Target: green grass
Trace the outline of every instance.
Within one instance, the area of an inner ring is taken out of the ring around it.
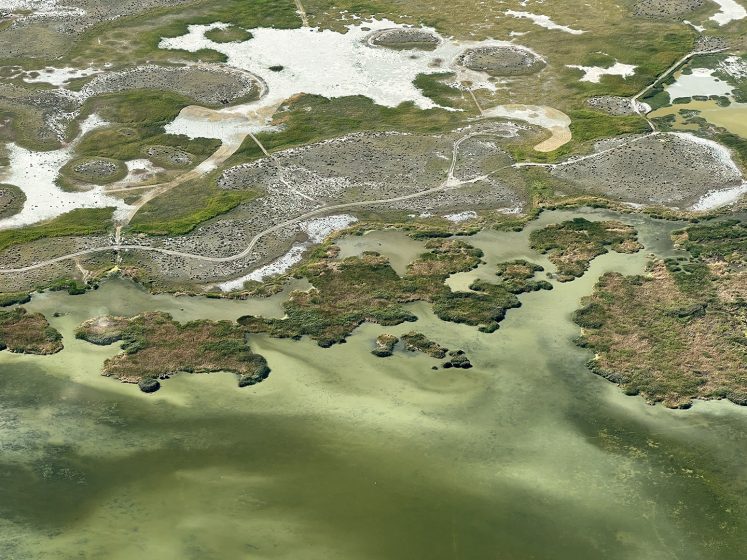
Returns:
[[[177,187],[147,203],[134,217],[129,226],[131,232],[155,235],[182,235],[190,232],[201,223],[231,210],[240,204],[256,197],[258,193],[251,191],[223,191],[212,185],[210,181],[197,180]]]
[[[715,140],[729,148],[736,157],[737,160],[741,165],[743,169],[747,169],[747,139],[741,137],[727,131],[722,130],[715,134]]]
[[[454,72],[443,72],[434,74],[419,74],[412,83],[421,91],[424,96],[429,98],[439,105],[446,107],[456,107],[464,109],[474,109],[474,104],[470,107],[465,104],[462,98],[463,94],[460,90],[451,87],[443,82],[455,76]]]
[[[77,209],[44,223],[16,229],[11,229],[0,231],[0,252],[12,246],[27,243],[41,239],[59,237],[92,235],[106,233],[111,225],[114,208],[103,208],[99,209]]]
[[[217,43],[243,42],[252,38],[253,36],[250,32],[240,27],[234,26],[230,26],[224,29],[213,29],[205,33],[205,37],[210,40]]]
[[[545,153],[536,152],[530,144],[510,144],[506,147],[517,161],[554,162],[565,156],[583,151],[590,151],[592,142],[605,138],[615,137],[627,134],[637,134],[649,132],[650,129],[645,118],[637,116],[613,116],[601,112],[585,109],[568,111],[568,115],[571,119],[570,129],[572,134],[572,140],[554,151]]]
[[[319,141],[357,131],[379,131],[398,130],[416,133],[438,133],[448,131],[459,125],[464,117],[462,113],[440,109],[421,110],[412,103],[404,103],[396,107],[384,107],[363,96],[353,96],[329,99],[313,95],[304,95],[288,105],[287,109],[277,113],[273,122],[284,127],[280,131],[263,133],[256,135],[268,151],[275,151]],[[227,161],[229,165],[257,158],[263,155],[259,148],[251,139],[246,139],[235,155]]]
[[[76,153],[81,156],[109,158],[124,161],[146,157],[143,150],[152,145],[159,145],[178,148],[194,156],[195,164],[205,159],[219,147],[221,141],[214,139],[190,139],[185,136],[178,136],[164,133],[164,126],[175,118],[184,107],[193,103],[190,99],[173,93],[144,90],[135,90],[90,98],[83,107],[82,118],[95,112],[109,122],[117,124],[89,132],[81,140],[76,147]]]
[[[71,278],[59,278],[48,284],[40,285],[37,289],[41,292],[47,290],[56,292],[59,291],[65,291],[70,295],[81,295],[87,292],[87,284]]]
[[[140,89],[97,96],[86,101],[81,112],[82,116],[87,116],[95,112],[106,121],[136,125],[162,126],[172,121],[178,115],[182,108],[193,103],[189,98],[172,92]]]
[[[5,307],[13,305],[20,304],[28,303],[31,299],[30,293],[25,292],[0,292],[0,307]]]

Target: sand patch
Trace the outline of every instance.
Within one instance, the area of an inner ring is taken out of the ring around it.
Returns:
[[[711,0],[720,6],[720,11],[708,19],[715,21],[718,25],[722,26],[734,21],[744,19],[747,15],[747,10],[739,3],[734,0]]]
[[[618,76],[625,78],[633,75],[637,67],[633,65],[616,62],[612,66],[605,68],[596,66],[566,65],[569,68],[581,70],[584,74],[579,81],[594,83],[600,83],[602,77],[607,75],[612,76]]]
[[[505,14],[515,18],[528,19],[537,25],[552,30],[557,30],[576,35],[582,34],[586,31],[575,29],[555,23],[550,17],[545,15],[535,14],[529,12],[509,10]]]
[[[543,106],[511,104],[498,106],[484,110],[484,116],[488,117],[514,119],[523,121],[546,129],[552,133],[551,137],[534,146],[535,150],[541,152],[550,152],[569,142],[573,138],[570,129],[571,119],[564,113],[551,107]]]

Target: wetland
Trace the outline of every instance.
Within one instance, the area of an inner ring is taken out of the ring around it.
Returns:
[[[261,384],[239,388],[234,373],[178,374],[166,380],[158,393],[149,394],[101,375],[105,362],[120,353],[118,345],[97,346],[75,337],[75,329],[93,317],[165,312],[180,324],[196,320],[233,321],[248,314],[280,317],[287,294],[242,300],[150,294],[128,280],[113,278],[81,296],[47,291],[22,305],[31,313],[42,313],[62,336],[65,348],[53,356],[0,353],[1,476],[10,482],[0,488],[0,550],[5,558],[143,557],[176,558],[480,558],[500,556],[571,558],[583,557],[741,559],[747,520],[742,497],[747,480],[742,458],[747,441],[746,409],[725,401],[697,401],[690,410],[675,410],[629,395],[585,367],[591,353],[573,344],[580,331],[570,317],[603,274],[613,271],[628,275],[644,273],[649,252],[668,259],[683,255],[670,236],[685,224],[599,211],[547,211],[521,232],[485,231],[460,239],[483,252],[479,266],[448,278],[458,285],[481,278],[495,282],[498,263],[512,262],[500,270],[514,278],[535,274],[553,283],[553,289],[520,294],[522,306],[509,312],[495,333],[440,320],[425,301],[405,305],[418,321],[384,327],[391,336],[422,346],[423,340],[466,353],[473,367],[433,368],[439,362],[427,354],[396,347],[386,360],[371,355],[383,327],[364,322],[342,343],[324,349],[306,336],[296,341],[251,334],[251,349],[265,358],[273,373]],[[546,276],[554,263],[531,248],[530,233],[578,216],[604,223],[620,219],[636,230],[644,250],[633,253],[610,252],[593,258],[582,277],[563,283]],[[406,233],[392,231],[341,239],[348,259],[375,249],[385,240],[388,252],[416,254]]]

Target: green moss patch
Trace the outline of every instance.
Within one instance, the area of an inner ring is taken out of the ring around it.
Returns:
[[[14,185],[4,184],[0,184],[0,219],[8,218],[20,212],[26,200],[26,196],[20,188]]]
[[[205,33],[205,37],[210,40],[217,43],[245,42],[254,36],[249,31],[237,26],[232,25],[224,28],[211,29]]]

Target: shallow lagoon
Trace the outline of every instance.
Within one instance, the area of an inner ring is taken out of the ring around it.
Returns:
[[[234,318],[247,313],[278,313],[278,301],[223,301],[150,295],[123,281],[106,281],[98,291],[75,297],[57,293],[38,296],[26,307],[44,312],[65,337],[66,350],[54,357],[0,355],[0,558],[317,559],[446,558],[575,559],[742,559],[747,517],[743,503],[747,481],[747,410],[725,402],[698,403],[687,412],[652,407],[589,372],[584,365],[589,355],[571,344],[578,332],[568,317],[604,270],[639,272],[649,251],[671,254],[667,232],[677,226],[633,216],[647,250],[635,255],[610,254],[597,258],[584,278],[521,297],[524,306],[510,312],[498,331],[487,336],[470,327],[440,322],[424,303],[412,306],[420,321],[395,327],[363,326],[345,344],[323,350],[311,342],[252,337],[252,347],[267,357],[273,373],[263,384],[239,390],[232,374],[175,376],[154,396],[98,375],[103,360],[117,351],[74,340],[71,330],[83,319],[106,312],[131,313],[161,308],[179,319]],[[414,328],[453,349],[464,349],[476,367],[468,371],[430,370],[436,360],[400,351],[383,360],[369,354],[379,332],[404,333]],[[526,246],[526,233],[484,232],[468,239],[485,251],[486,264],[467,274],[488,276],[499,259],[525,257],[548,264]],[[349,255],[384,241],[396,253],[398,233],[357,237],[346,249]],[[533,228],[572,214],[545,212]],[[468,278],[450,279],[461,286]]]

